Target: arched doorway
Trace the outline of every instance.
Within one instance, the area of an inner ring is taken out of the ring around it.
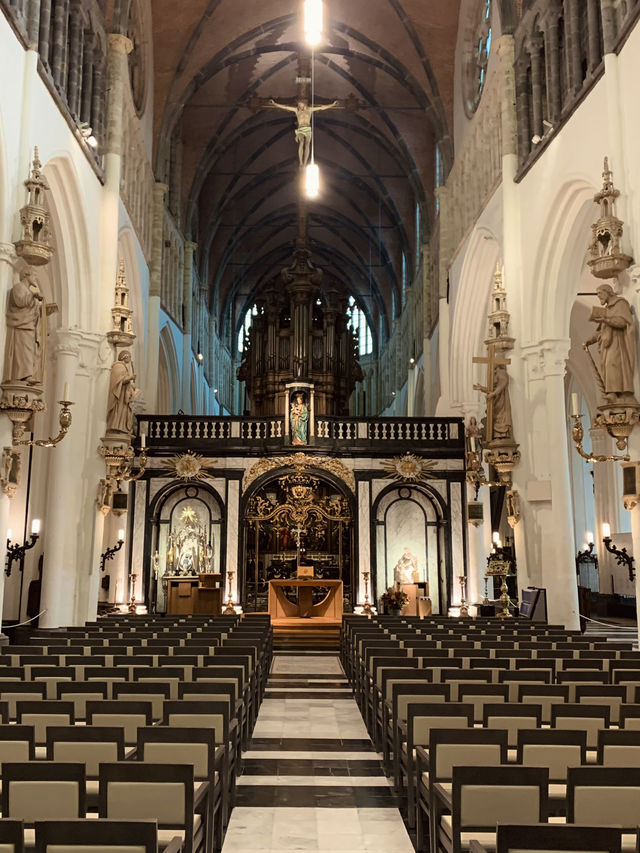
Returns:
[[[428,584],[428,594],[432,602],[433,612],[446,614],[448,606],[447,585],[447,566],[449,558],[446,538],[444,532],[446,521],[446,509],[440,497],[427,486],[391,486],[381,494],[375,504],[373,514],[375,530],[376,566],[374,586],[376,600],[397,580],[403,583]]]
[[[222,499],[209,484],[187,485],[180,483],[173,483],[168,485],[156,495],[149,508],[145,555],[145,599],[150,612],[166,612],[166,583],[161,582],[164,576],[173,574],[196,575],[202,572],[222,573],[222,555],[226,553],[226,536],[224,507]]]
[[[268,584],[270,580],[296,577],[298,565],[313,565],[315,578],[338,579],[343,580],[345,609],[351,609],[354,563],[353,498],[339,481],[323,472],[314,470],[290,472],[280,469],[259,479],[253,489],[245,495],[242,508],[243,530],[243,547],[239,581],[240,599],[244,610],[250,612],[266,612],[268,608]],[[313,594],[320,598],[325,594],[319,587]]]

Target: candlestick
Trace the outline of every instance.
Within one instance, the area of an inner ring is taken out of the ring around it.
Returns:
[[[604,539],[611,538],[611,528],[609,523],[603,523],[602,528],[602,535]]]
[[[575,392],[571,394],[572,408],[572,413],[573,417],[579,417],[579,405],[578,396]]]

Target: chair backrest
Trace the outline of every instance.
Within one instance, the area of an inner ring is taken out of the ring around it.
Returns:
[[[621,853],[622,835],[620,828],[550,824],[520,825],[500,824],[497,831],[496,853],[525,853],[531,851],[550,853],[568,853],[572,851],[583,853]]]
[[[18,724],[34,726],[34,735],[36,744],[46,744],[46,734],[48,726],[66,726],[75,724],[74,707],[73,702],[56,700],[17,701],[16,717]]]
[[[640,730],[626,729],[608,729],[598,731],[597,760],[598,765],[616,767],[640,767]]]
[[[140,761],[162,764],[192,764],[195,780],[213,780],[216,745],[215,732],[211,729],[191,728],[180,728],[173,726],[154,726],[138,730],[136,758]]]
[[[415,702],[432,703],[448,702],[450,698],[450,686],[443,684],[431,684],[419,682],[401,682],[392,684],[391,692],[392,718],[399,720],[406,720],[408,705]]]
[[[551,727],[560,729],[583,730],[587,732],[587,747],[596,749],[598,740],[598,730],[609,727],[610,717],[610,710],[608,706],[570,703],[557,705],[552,708]]]
[[[32,761],[36,759],[35,746],[35,736],[34,727],[30,725],[6,725],[0,725],[0,775],[3,762],[9,762]]]
[[[107,684],[96,682],[59,682],[56,687],[57,691],[57,698],[61,700],[73,702],[75,719],[80,720],[86,720],[86,705],[87,701],[98,701],[107,699]]]
[[[98,805],[100,818],[135,820],[156,820],[159,827],[184,828],[188,850],[193,836],[194,802],[194,774],[192,765],[180,764],[154,764],[143,762],[124,761],[124,762],[102,764],[100,768]]]
[[[632,704],[624,704],[620,706],[619,717],[619,727],[628,730],[640,730],[640,705]]]
[[[474,715],[476,722],[482,722],[484,705],[508,701],[509,693],[509,685],[505,684],[460,684],[458,687],[458,697],[461,702],[471,703],[474,707]]]
[[[169,701],[164,703],[163,725],[185,728],[206,728],[214,730],[217,744],[224,744],[228,742],[228,734],[230,715],[227,703],[195,700],[183,701]]]
[[[0,819],[0,853],[23,853],[24,849],[24,826],[23,821],[19,820],[5,819]]]
[[[640,768],[626,768],[622,773],[619,768],[610,767],[589,766],[569,769],[567,779],[567,823],[588,823],[606,826],[616,825],[628,830],[635,830],[640,812]]]
[[[536,704],[541,706],[543,723],[549,723],[551,719],[551,709],[554,704],[558,704],[569,701],[569,685],[542,685],[520,684],[518,687],[517,701],[526,704]]]
[[[137,739],[137,729],[141,726],[151,725],[153,721],[152,705],[151,701],[132,701],[119,699],[115,700],[93,701],[87,702],[87,725],[109,726],[115,726],[123,728],[125,741],[127,745],[135,744]]]
[[[134,820],[121,821],[102,819],[79,819],[77,820],[65,820],[39,821],[35,823],[35,853],[84,853],[88,850],[108,851],[112,847],[119,853],[157,853],[157,822]]]
[[[96,779],[98,775],[100,763],[114,762],[124,760],[125,756],[125,747],[124,730],[120,727],[92,726],[78,726],[60,727],[54,726],[47,729],[46,747],[48,760],[57,762],[70,761],[84,764],[87,777]]]
[[[518,731],[517,754],[517,761],[524,766],[547,767],[549,771],[549,778],[551,783],[565,783],[568,768],[572,766],[580,766],[586,763],[587,732],[583,731],[573,731],[543,728],[534,730],[522,730]]]
[[[483,725],[488,728],[505,729],[508,733],[508,742],[511,747],[516,747],[518,738],[519,729],[533,729],[540,728],[542,719],[542,707],[531,704],[501,703],[490,704],[486,703],[483,709]]]
[[[507,763],[508,754],[507,733],[502,730],[492,730],[476,728],[450,729],[431,728],[429,740],[429,782],[451,781],[454,766],[497,766]]]
[[[472,728],[474,721],[474,712],[473,705],[466,703],[455,703],[451,702],[442,704],[434,703],[417,703],[408,705],[407,728],[407,742],[408,752],[417,745],[428,746],[431,728]]]
[[[85,764],[66,762],[34,761],[36,762],[4,763],[2,770],[2,817],[16,818],[31,824],[38,820],[47,820],[59,818],[75,818],[84,817],[86,812]]]
[[[134,681],[136,682],[114,683],[112,687],[114,700],[138,701],[151,703],[153,718],[157,720],[162,718],[163,702],[171,698],[171,684],[167,682],[158,682]]]
[[[0,699],[6,704],[9,718],[15,719],[17,710],[16,705],[18,701],[44,699],[46,694],[46,685],[41,682],[0,682]]]
[[[461,831],[494,831],[498,823],[507,822],[537,823],[546,821],[548,814],[548,771],[544,768],[513,766],[487,767],[458,767],[453,768],[452,785],[452,824],[455,850]]]

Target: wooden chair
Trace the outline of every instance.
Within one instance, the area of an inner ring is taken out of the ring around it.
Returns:
[[[394,761],[395,779],[397,790],[402,791],[406,788],[408,822],[410,827],[414,828],[416,811],[415,802],[416,790],[415,755],[418,745],[428,749],[431,728],[473,728],[474,710],[472,705],[452,702],[443,704],[433,703],[418,703],[409,705],[408,710],[406,727],[400,724],[399,728],[404,737],[402,742],[396,745],[394,752]]]
[[[623,832],[622,843],[622,851],[636,851],[638,842],[638,816],[640,812],[640,768],[625,768],[590,766],[569,769],[567,780],[567,824],[588,824],[621,827]]]
[[[33,726],[36,746],[46,744],[48,726],[67,726],[75,724],[74,707],[73,702],[54,700],[36,700],[34,701],[17,701],[16,718],[18,724],[23,725]]]
[[[621,853],[622,832],[616,828],[606,827],[546,824],[522,825],[500,824],[497,830],[497,842],[496,853],[525,853],[529,851],[548,851],[548,853],[569,853],[573,851],[584,853]],[[469,853],[480,853],[479,849],[472,845]]]
[[[213,730],[215,734],[216,744],[225,747],[229,783],[231,785],[240,772],[241,756],[240,734],[236,719],[232,719],[226,702],[192,701],[167,701],[164,705],[162,725],[186,728],[200,728]]]
[[[542,715],[542,707],[531,704],[508,703],[483,704],[483,724],[486,728],[495,729],[505,729],[508,733],[508,741],[510,748],[516,748],[518,740],[518,733],[520,729],[536,729],[541,727]]]
[[[158,720],[162,718],[164,702],[171,698],[171,684],[166,682],[159,682],[133,681],[135,682],[113,683],[113,696],[116,701],[123,700],[137,702],[150,702],[153,719]]]
[[[121,700],[106,700],[97,702],[91,701],[87,702],[87,725],[91,725],[122,728],[124,733],[125,745],[135,745],[137,741],[137,731],[139,727],[152,725],[153,721],[152,702]]]
[[[225,827],[228,822],[233,794],[233,788],[229,780],[224,747],[220,746],[216,747],[214,731],[207,729],[192,729],[158,726],[139,729],[136,756],[136,760],[160,764],[192,764],[194,771],[195,786],[208,781],[210,792],[209,796],[210,808],[208,823],[211,835],[209,846],[217,850],[221,850]]]
[[[433,813],[433,805],[436,801],[434,793],[436,783],[450,792],[454,766],[498,766],[507,762],[507,735],[505,731],[470,728],[462,729],[431,729],[428,752],[421,747],[416,749],[417,791],[416,801],[417,811],[416,818],[417,846],[420,851],[435,848],[434,828],[438,825],[439,816]]]
[[[3,817],[20,820],[30,827],[37,821],[65,818],[70,819],[84,818],[86,814],[85,764],[66,762],[33,761],[16,763],[8,762],[4,763],[2,769],[2,792],[1,797]],[[24,833],[26,846],[33,846],[33,830],[29,828]]]
[[[461,853],[470,849],[471,841],[475,840],[485,847],[495,849],[497,824],[504,822],[538,823],[547,821],[548,811],[548,771],[544,768],[512,766],[488,767],[458,767],[453,767],[451,796],[441,785],[434,785],[434,796],[438,801],[433,807],[438,810],[439,819],[435,828],[435,851],[446,853]]]
[[[23,853],[24,849],[24,823],[20,820],[4,819],[0,819],[0,850],[3,853]]]
[[[106,683],[102,684],[98,682],[84,682],[61,682],[57,683],[57,699],[63,701],[69,701],[73,702],[74,708],[74,714],[76,721],[81,720],[86,720],[86,705],[88,701],[101,701],[107,699],[107,687]]]
[[[101,819],[81,819],[77,820],[61,820],[39,821],[35,823],[35,853],[49,853],[53,850],[57,853],[84,853],[87,849],[107,852],[112,846],[117,851],[125,850],[129,853],[157,853],[157,823],[153,821],[120,821]],[[164,853],[179,853],[181,846],[179,839],[175,839],[175,843],[166,847]]]
[[[596,750],[598,741],[598,730],[609,728],[610,716],[609,706],[568,703],[567,704],[557,705],[552,708],[551,727],[560,729],[583,730],[587,732],[587,748]]]
[[[100,768],[99,795],[99,817],[114,820],[157,820],[158,849],[163,851],[177,835],[182,842],[184,853],[207,853],[208,821],[210,811],[208,782],[203,783],[194,789],[194,767],[189,764],[161,764],[125,761],[117,763],[103,763]]]
[[[124,728],[116,726],[109,727],[88,725],[90,726],[51,726],[47,728],[46,739],[46,759],[55,762],[64,762],[69,761],[84,764],[85,772],[87,803],[87,808],[97,810],[98,800],[98,783],[100,763],[121,761],[125,759],[125,747]]]
[[[608,766],[621,768],[628,767],[636,768],[640,767],[640,731],[631,729],[608,729],[598,731],[597,758],[597,763],[602,766]]]

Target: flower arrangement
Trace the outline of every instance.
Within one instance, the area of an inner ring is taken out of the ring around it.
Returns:
[[[400,585],[396,583],[394,586],[388,588],[381,596],[380,601],[385,611],[396,610],[400,610],[405,606],[408,601],[408,595],[401,589]]]

